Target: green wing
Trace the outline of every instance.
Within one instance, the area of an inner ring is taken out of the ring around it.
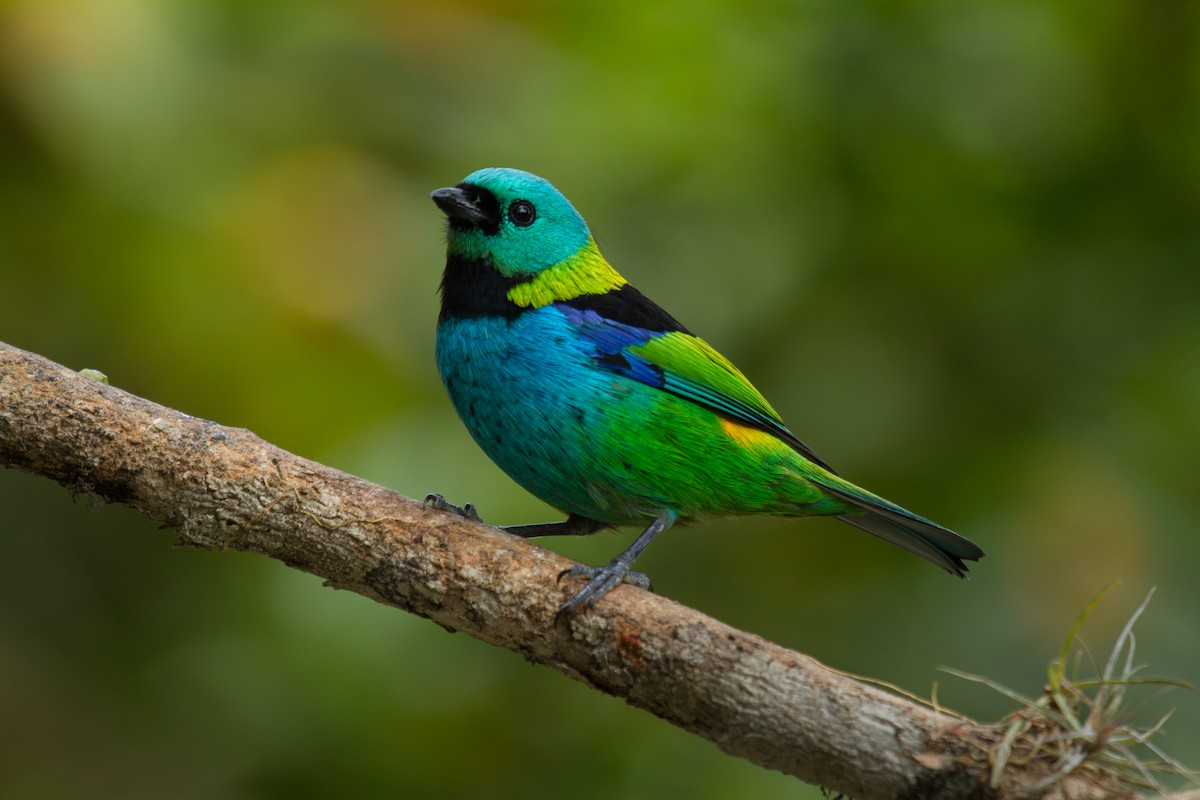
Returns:
[[[623,349],[624,356],[641,361],[650,370],[634,368],[627,373],[647,383],[657,377],[659,388],[752,427],[765,431],[781,439],[814,463],[832,472],[831,468],[787,429],[778,414],[761,394],[731,362],[700,338],[676,331],[656,336],[642,343],[630,344]]]

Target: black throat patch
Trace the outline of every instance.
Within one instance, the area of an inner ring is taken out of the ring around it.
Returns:
[[[499,317],[512,320],[528,309],[518,306],[507,298],[508,291],[515,286],[528,280],[528,277],[514,278],[502,276],[487,260],[466,258],[449,253],[440,288],[442,300],[439,322],[452,319],[468,319],[480,317]]]

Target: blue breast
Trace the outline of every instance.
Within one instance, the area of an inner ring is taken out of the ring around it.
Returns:
[[[627,488],[610,485],[604,440],[612,429],[605,415],[614,408],[653,402],[653,389],[607,370],[596,368],[597,343],[582,336],[560,308],[549,306],[524,313],[512,320],[494,317],[443,320],[437,331],[437,364],[454,407],[477,443],[497,465],[527,490],[559,509],[615,524],[637,520],[655,512],[628,496]]]

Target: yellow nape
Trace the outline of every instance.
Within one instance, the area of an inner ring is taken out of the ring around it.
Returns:
[[[787,448],[788,446],[775,436],[760,429],[741,424],[726,417],[721,416],[719,420],[722,428],[734,441],[745,448],[758,450],[767,449],[774,449],[781,446]]]
[[[627,282],[602,256],[593,238],[589,237],[588,241],[575,255],[544,270],[528,281],[514,286],[507,294],[508,299],[518,306],[536,308],[586,295],[606,293],[624,286]]]

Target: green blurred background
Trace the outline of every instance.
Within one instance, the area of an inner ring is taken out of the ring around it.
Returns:
[[[74,367],[104,370],[115,385],[197,416],[249,429],[290,450],[419,497],[432,490],[476,503],[493,523],[549,521],[555,514],[508,481],[473,445],[446,401],[432,359],[444,222],[426,194],[484,165],[518,166],[547,176],[577,204],[618,269],[744,368],[804,440],[854,480],[971,536],[990,553],[964,583],[836,522],[741,519],[665,535],[640,562],[661,593],[840,668],[893,682],[985,720],[1007,713],[1007,700],[937,670],[950,665],[1037,694],[1048,662],[1090,594],[1120,578],[1084,632],[1099,659],[1150,586],[1159,590],[1139,629],[1138,654],[1152,673],[1199,679],[1200,535],[1200,4],[1168,0],[1092,3],[817,0],[791,3],[309,2],[11,0],[0,5],[0,339]],[[0,796],[11,798],[583,797],[818,797],[816,790],[720,754],[713,746],[518,657],[388,609],[256,556],[173,549],[172,536],[130,509],[92,506],[48,481],[8,470],[0,473]],[[1179,691],[1149,704],[1142,720],[1177,705],[1161,745],[1193,766],[1200,765],[1200,699]],[[546,544],[590,564],[605,561],[628,542],[628,534]]]

